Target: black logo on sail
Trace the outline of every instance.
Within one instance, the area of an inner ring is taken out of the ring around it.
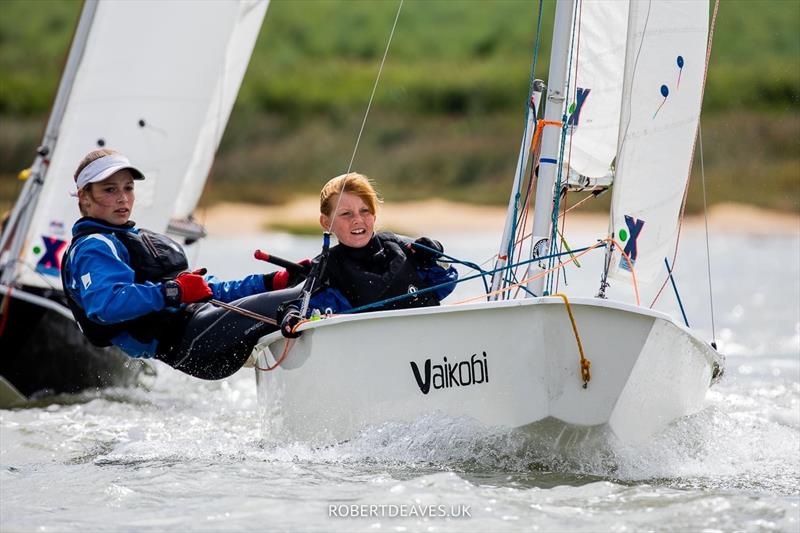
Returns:
[[[488,383],[488,368],[487,355],[485,351],[481,355],[473,354],[469,359],[451,364],[444,356],[442,364],[432,365],[430,357],[424,362],[422,374],[416,362],[410,362],[414,377],[422,393],[427,395],[432,387],[436,389],[441,389],[466,386],[483,383]]]

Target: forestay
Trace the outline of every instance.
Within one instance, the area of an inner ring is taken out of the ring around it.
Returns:
[[[690,168],[702,100],[708,31],[709,7],[707,0],[679,2],[654,0],[650,2],[630,2],[630,8],[626,62],[619,136],[619,147],[611,212],[611,231],[621,243],[634,266],[634,270],[638,283],[644,286],[663,279],[666,274],[664,259],[672,260],[677,240],[679,219]],[[632,280],[626,259],[616,253],[609,272],[617,278]]]
[[[268,5],[268,0],[217,1],[190,2],[139,1],[135,2],[86,2],[81,24],[90,24],[85,45],[74,60],[78,63],[72,83],[66,75],[58,92],[65,97],[63,117],[51,136],[49,165],[44,164],[44,183],[21,256],[24,265],[18,272],[18,280],[27,285],[60,287],[59,258],[69,243],[71,225],[79,216],[76,202],[67,195],[74,187],[73,172],[85,153],[102,146],[121,151],[148,177],[136,185],[137,201],[131,218],[139,225],[163,233],[171,217],[189,216],[199,198],[230,113]]]

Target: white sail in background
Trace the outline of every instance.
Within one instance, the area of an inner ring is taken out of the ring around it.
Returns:
[[[206,0],[198,1],[112,1],[88,2],[84,9],[94,9],[90,30],[68,96],[55,143],[50,155],[43,186],[22,253],[18,280],[27,285],[60,287],[59,259],[69,242],[71,226],[79,216],[77,201],[67,194],[74,189],[73,173],[83,155],[101,146],[119,150],[144,172],[146,180],[136,183],[136,203],[131,217],[139,226],[163,233],[171,217],[190,215],[199,198],[230,113],[268,5],[268,0]]]
[[[680,211],[691,166],[691,161],[701,106],[708,33],[709,7],[707,0],[676,2],[653,0],[648,2],[631,2],[630,10],[623,99],[619,136],[620,151],[617,160],[611,212],[611,230],[632,260],[637,280],[641,287],[663,279],[667,272],[663,259],[672,260],[676,244]],[[616,277],[631,280],[627,260],[615,253],[610,273]]]
[[[574,81],[568,106],[568,138],[566,152],[570,168],[585,176],[601,177],[606,175],[617,152],[617,140],[623,81],[628,13],[628,2],[623,0],[595,0],[582,2],[575,26],[572,52],[575,59]]]

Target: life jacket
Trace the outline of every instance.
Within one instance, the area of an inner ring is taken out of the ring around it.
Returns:
[[[92,234],[104,234],[112,233],[125,247],[129,254],[130,266],[135,273],[135,283],[160,282],[175,278],[179,273],[188,270],[188,261],[182,248],[178,243],[166,236],[141,228],[138,233],[130,230],[135,225],[131,222],[120,226],[112,225],[99,221],[102,227],[88,223],[74,233],[72,242],[65,255],[66,260],[62,266],[61,277],[67,302],[83,333],[94,346],[104,347],[112,345],[111,340],[125,331],[138,341],[146,344],[155,340],[159,340],[159,351],[168,350],[179,338],[190,315],[184,312],[162,311],[149,313],[131,320],[113,324],[102,324],[91,320],[73,296],[70,284],[72,278],[69,266],[72,250],[82,238]],[[79,221],[96,220],[85,217]]]
[[[339,290],[354,308],[402,295],[413,294],[427,286],[418,275],[416,266],[407,253],[407,242],[391,232],[377,233],[363,248],[353,248],[340,244],[331,248],[321,288],[329,287]],[[414,308],[440,305],[439,301],[431,291],[423,294],[410,296],[370,309],[370,311]]]

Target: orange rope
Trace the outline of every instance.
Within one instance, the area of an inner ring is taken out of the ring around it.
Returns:
[[[591,378],[590,368],[591,363],[585,356],[581,340],[578,331],[574,316],[572,312],[570,303],[566,295],[562,293],[557,293],[552,296],[563,298],[576,340],[580,357],[580,363],[581,375],[583,382],[583,388],[586,389]]]
[[[255,366],[256,370],[262,371],[266,372],[274,370],[279,367],[282,363],[287,357],[290,352],[295,340],[294,338],[289,338],[284,346],[283,352],[274,365],[265,367],[264,368],[260,367],[256,364]],[[301,320],[292,328],[291,332],[295,333],[300,326],[305,323],[310,321],[308,320]]]
[[[628,256],[617,241],[611,238],[606,238],[576,255],[572,256],[560,265],[538,273],[528,278],[522,280],[518,282],[488,293],[464,299],[454,303],[453,305],[458,305],[484,299],[488,296],[491,296],[505,292],[521,286],[529,282],[544,276],[553,271],[575,261],[584,255],[597,248],[606,242],[611,243],[620,250],[628,263],[632,275],[637,305],[640,305],[638,286],[632,262]]]
[[[290,348],[294,343],[294,339],[287,339],[283,351],[281,355],[273,366],[268,366],[263,368],[257,365],[256,363],[255,368],[257,370],[266,372],[271,371],[279,367],[289,354]]]

